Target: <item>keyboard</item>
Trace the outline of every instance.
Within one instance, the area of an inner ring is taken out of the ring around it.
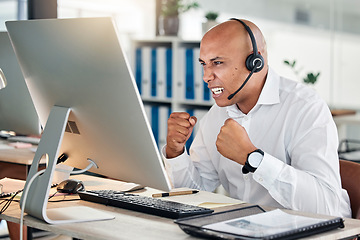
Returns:
[[[155,198],[126,193],[117,191],[107,190],[103,190],[91,191],[87,190],[87,191],[78,192],[81,200],[83,200],[102,204],[136,211],[150,214],[168,218],[175,219],[202,214],[208,214],[213,212],[213,210],[207,208],[190,205],[182,203]]]

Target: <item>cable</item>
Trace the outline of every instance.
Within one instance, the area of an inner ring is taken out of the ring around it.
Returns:
[[[86,168],[79,170],[75,170],[70,173],[71,174],[75,175],[76,174],[80,174],[85,172],[91,168],[93,167],[98,168],[97,164],[91,159],[89,157],[87,160],[90,162],[88,166]]]
[[[48,200],[49,200],[53,197],[59,192],[57,190],[53,195],[49,196]]]
[[[56,200],[48,201],[52,203],[60,202],[73,201],[77,201],[82,200],[80,198],[78,199],[68,199]]]
[[[14,199],[19,193],[23,191],[24,190],[21,190],[17,191],[13,196],[12,195],[10,199],[4,199],[0,204],[0,205],[4,203],[5,203],[3,207],[1,208],[0,213],[1,214],[7,210],[7,209],[10,205],[12,201],[16,201]]]
[[[26,201],[29,189],[34,180],[41,174],[45,172],[46,169],[43,169],[35,174],[29,181],[24,190],[23,195],[23,200],[21,206],[20,226],[20,240],[23,240],[23,222],[25,206]]]
[[[33,176],[31,178],[28,182],[24,190],[23,195],[23,200],[21,206],[20,226],[20,240],[23,240],[23,230],[22,232],[23,227],[24,215],[26,199],[27,199],[29,189],[34,180],[40,175],[45,172],[46,169],[44,169],[38,172]],[[90,161],[90,164],[84,169],[77,171],[73,171],[69,173],[71,174],[79,174],[84,172],[94,166],[94,167],[98,168],[98,167],[94,161],[88,158],[87,160]],[[64,161],[66,160],[68,156],[67,155],[65,156],[61,155],[64,157],[63,160]],[[60,171],[67,172],[65,171],[61,169]],[[50,197],[53,197],[56,193],[52,196]]]
[[[19,200],[15,199],[14,199],[19,193],[23,192],[24,189],[20,189],[22,190],[19,190],[12,195],[10,196],[12,197],[8,198],[2,199],[4,200],[0,202],[0,206],[4,203],[6,204],[1,208],[0,213],[1,214],[5,212],[12,202],[20,202]],[[59,184],[54,184],[50,187],[52,188],[57,186]],[[57,193],[59,192],[55,192],[53,195],[48,198],[49,199],[53,197]]]

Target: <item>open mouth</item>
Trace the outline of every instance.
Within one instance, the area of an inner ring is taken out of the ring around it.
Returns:
[[[213,88],[210,90],[214,93],[213,94],[217,95],[222,93],[224,90],[224,88],[218,87],[217,88]]]

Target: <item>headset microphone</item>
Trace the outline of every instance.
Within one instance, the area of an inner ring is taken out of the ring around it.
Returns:
[[[228,100],[230,100],[243,88],[250,78],[257,68],[257,64],[258,66],[260,62],[258,60],[255,64],[255,66],[251,71],[247,78],[245,80],[243,84],[241,85],[239,89],[238,89],[233,93],[228,96]]]
[[[254,72],[258,72],[261,71],[264,66],[264,60],[263,58],[258,52],[256,41],[254,36],[249,26],[245,24],[246,23],[241,20],[236,18],[232,18],[229,20],[235,20],[239,22],[244,26],[248,33],[250,37],[253,48],[253,53],[249,55],[246,59],[246,60],[245,64],[248,70],[251,71],[250,73],[244,82],[237,91],[228,96],[228,100],[230,100],[243,88],[250,78]]]

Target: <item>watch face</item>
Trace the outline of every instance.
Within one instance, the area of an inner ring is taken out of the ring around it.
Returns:
[[[263,155],[261,153],[257,152],[254,152],[250,154],[248,158],[248,162],[253,168],[257,168],[260,164],[263,158]]]

